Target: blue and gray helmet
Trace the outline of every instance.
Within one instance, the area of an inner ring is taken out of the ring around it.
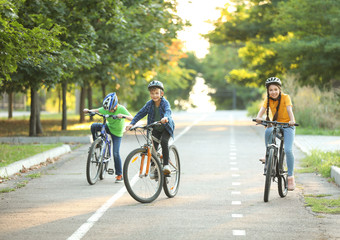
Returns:
[[[115,92],[111,93],[110,93],[104,98],[103,103],[103,108],[108,111],[112,110],[113,109],[117,106],[118,102],[118,98]]]

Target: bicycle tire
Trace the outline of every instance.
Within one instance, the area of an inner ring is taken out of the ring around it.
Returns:
[[[282,196],[282,198],[286,196],[288,192],[288,173],[286,160],[284,151],[282,148],[280,155],[277,174],[278,180],[278,191],[281,198]]]
[[[274,160],[274,150],[275,149],[271,148],[269,150],[268,158],[266,162],[266,176],[265,181],[264,198],[264,202],[268,202],[270,191],[272,176],[272,164]]]
[[[173,145],[172,144],[169,148],[169,165],[171,170],[171,174],[168,176],[164,176],[164,180],[163,187],[165,193],[169,198],[173,198],[177,193],[179,188],[180,178],[180,160],[177,148]]]
[[[160,194],[162,189],[163,181],[163,174],[160,162],[156,157],[152,155],[151,158],[150,170],[149,174],[145,177],[145,172],[147,160],[146,149],[144,148],[139,148],[132,151],[127,157],[124,163],[123,172],[123,176],[125,185],[127,190],[132,197],[137,201],[143,203],[149,203],[155,200]],[[141,175],[140,172],[142,161],[142,157],[144,154],[144,161],[142,173]],[[154,175],[150,176],[152,172]]]
[[[86,174],[87,180],[90,185],[94,185],[97,181],[100,174],[102,161],[101,162],[101,158],[102,140],[98,137],[92,144],[89,151],[87,160],[86,169]]]

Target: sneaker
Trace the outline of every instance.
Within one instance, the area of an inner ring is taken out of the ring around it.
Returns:
[[[120,175],[116,177],[116,181],[114,182],[119,183],[123,182],[123,177],[124,176]]]
[[[295,183],[294,176],[288,176],[288,189],[289,191],[293,191],[295,188]]]
[[[151,166],[150,175],[149,173],[150,179],[155,180],[157,181],[158,179],[158,174],[154,166]]]
[[[169,165],[165,165],[163,168],[163,171],[164,175],[169,175],[171,173],[171,169],[170,169]]]

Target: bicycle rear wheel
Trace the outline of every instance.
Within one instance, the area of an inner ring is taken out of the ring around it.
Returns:
[[[274,159],[274,150],[275,149],[271,148],[269,150],[268,158],[266,161],[266,176],[265,181],[264,198],[264,202],[268,202],[270,190],[272,177],[272,167]]]
[[[278,190],[280,197],[284,197],[287,195],[288,191],[288,171],[287,164],[284,151],[282,148],[280,155],[280,157],[278,167],[278,172]]]
[[[149,168],[149,172],[146,176],[147,162],[147,156],[145,148],[140,148],[132,151],[127,157],[124,164],[123,171],[123,176],[125,185],[127,190],[132,197],[137,201],[144,203],[149,203],[155,200],[159,195],[162,189],[163,181],[163,175],[161,166],[159,161],[152,155]]]
[[[164,181],[163,188],[166,195],[170,198],[174,197],[177,193],[179,188],[180,178],[180,160],[179,155],[177,149],[173,144],[169,148],[169,165],[171,170],[171,174],[164,176]]]
[[[95,184],[97,181],[101,171],[101,163],[102,155],[101,157],[102,147],[102,140],[98,137],[92,144],[89,151],[88,156],[86,168],[86,175],[88,183],[91,185]]]

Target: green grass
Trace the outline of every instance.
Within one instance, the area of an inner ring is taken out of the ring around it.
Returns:
[[[300,172],[319,172],[323,177],[328,178],[330,177],[331,170],[331,166],[336,166],[340,167],[340,151],[332,152],[325,152],[313,150],[311,154],[311,155],[308,156],[301,160],[301,166],[305,168],[299,171]]]
[[[0,144],[0,167],[3,167],[8,165],[19,160],[20,160],[33,156],[37,154],[48,150],[54,148],[58,147],[62,145],[62,143],[58,143],[56,144],[45,144],[43,145],[39,144],[16,145],[4,144]]]
[[[305,198],[305,205],[311,207],[312,211],[314,212],[321,213],[336,214],[340,214],[340,198],[336,199],[333,199],[323,198],[331,195],[322,194],[320,195],[306,195]]]
[[[39,172],[37,173],[30,174],[26,177],[32,178],[30,179],[40,178],[41,177],[41,173]]]
[[[340,136],[340,129],[329,130],[325,129],[317,128],[305,128],[298,126],[300,127],[296,127],[296,134],[301,135],[316,135],[333,136]]]

